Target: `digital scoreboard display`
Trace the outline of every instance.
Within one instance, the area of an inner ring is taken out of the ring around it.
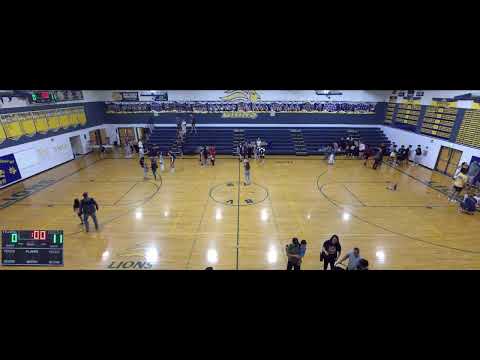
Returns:
[[[63,266],[63,250],[64,236],[62,230],[5,230],[1,232],[2,238],[2,266]]]

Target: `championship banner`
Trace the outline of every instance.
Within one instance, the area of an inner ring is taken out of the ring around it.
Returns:
[[[0,144],[4,142],[6,139],[7,138],[1,122],[0,123]]]
[[[5,114],[1,115],[0,120],[2,124],[6,134],[7,138],[13,140],[17,140],[23,135],[23,131],[19,120],[14,114]]]
[[[58,110],[58,115],[60,127],[63,129],[67,129],[70,125],[69,123],[69,119],[67,115],[67,111],[65,110]]]
[[[87,124],[87,120],[84,108],[82,108],[78,110],[79,117],[78,118],[79,124],[83,126]]]
[[[47,112],[47,116],[48,126],[49,130],[56,132],[58,131],[60,127],[58,114],[57,111],[53,111],[55,110]]]
[[[15,158],[13,154],[11,154],[0,157],[0,188],[5,186],[11,183],[21,179],[21,175],[17,164]]]
[[[35,126],[37,130],[40,134],[45,134],[48,132],[49,128],[48,121],[47,122],[46,112],[42,111],[37,111],[39,112],[33,112],[33,117]]]
[[[37,132],[34,121],[33,116],[31,112],[28,112],[24,113],[18,114],[20,120],[21,126],[25,135],[29,137],[33,137]]]

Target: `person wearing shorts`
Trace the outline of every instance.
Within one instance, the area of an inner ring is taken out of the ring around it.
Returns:
[[[456,177],[454,180],[453,186],[453,190],[450,199],[450,201],[456,201],[456,199],[461,193],[465,185],[468,181],[468,176],[463,172],[465,171],[461,171]]]

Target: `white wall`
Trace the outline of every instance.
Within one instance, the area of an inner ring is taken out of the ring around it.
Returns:
[[[89,139],[89,132],[98,129],[105,127],[103,125],[75,131],[64,134],[5,148],[0,149],[0,156],[14,154],[19,169],[22,176],[22,180],[73,159],[74,157],[70,141],[70,137],[79,135],[82,143],[81,149],[83,154],[89,151],[87,144]]]
[[[316,95],[314,90],[256,90],[260,96],[260,100],[269,101],[331,101],[364,102],[385,102],[391,92],[390,90],[339,90],[344,94],[340,96],[332,96],[329,100],[324,96]],[[168,97],[170,101],[219,101],[226,95],[225,90],[164,90],[168,92]],[[106,101],[112,101],[111,92],[109,97]],[[137,91],[135,90],[117,90],[120,91]],[[137,90],[140,91],[151,91],[149,90]]]
[[[393,128],[388,126],[382,126],[384,132],[391,142],[395,142],[398,146],[405,145],[412,145],[413,149],[416,149],[417,145],[421,145],[422,149],[425,149],[428,145],[428,151],[427,156],[422,157],[422,165],[431,169],[435,167],[441,146],[445,146],[462,151],[463,152],[461,162],[465,162],[470,163],[472,156],[480,157],[480,149],[476,149],[442,140],[440,139],[427,136],[413,133],[405,130]]]

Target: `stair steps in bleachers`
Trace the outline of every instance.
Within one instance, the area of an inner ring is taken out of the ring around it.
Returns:
[[[233,132],[233,145],[232,154],[234,155],[238,155],[237,152],[237,148],[238,144],[245,141],[245,133],[244,129],[234,129]]]
[[[301,129],[290,129],[290,135],[292,139],[294,146],[295,150],[295,154],[298,156],[307,156],[308,154]]]

